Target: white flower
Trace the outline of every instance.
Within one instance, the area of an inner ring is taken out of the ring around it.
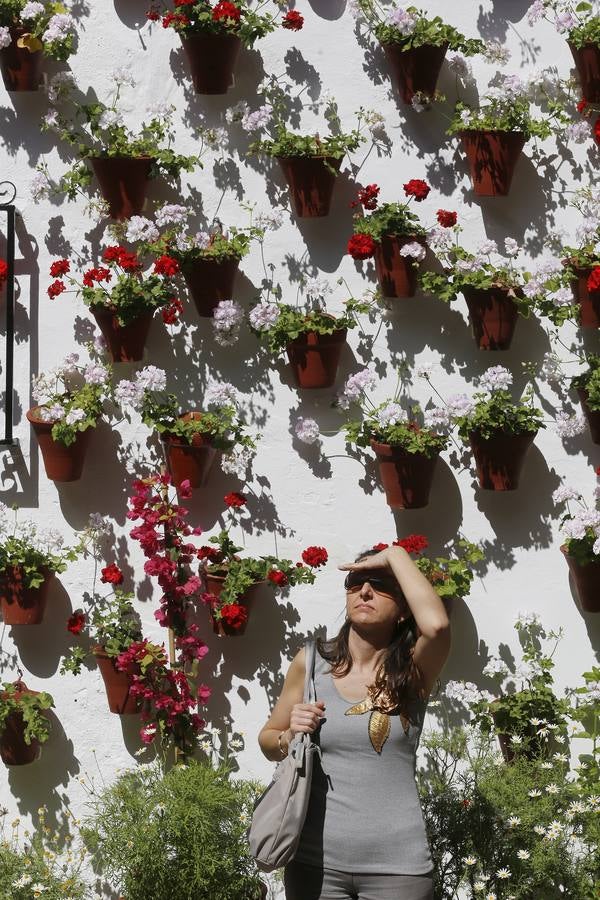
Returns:
[[[144,217],[135,215],[128,220],[126,235],[127,240],[134,243],[138,241],[143,241],[151,243],[158,240],[159,232],[155,225],[148,219]]]
[[[498,248],[496,242],[493,240],[489,239],[482,242],[479,246],[477,252],[480,255],[490,255],[498,252]]]
[[[563,829],[563,827],[561,823],[555,820],[547,827],[545,835],[547,839],[551,840],[555,839],[560,836]]]
[[[585,120],[569,124],[566,128],[566,132],[567,138],[572,140],[577,144],[583,143],[590,137],[591,131],[591,127],[589,122]]]
[[[71,15],[58,13],[51,17],[49,21],[46,29],[42,36],[42,41],[47,42],[60,41],[68,37],[69,33],[74,27],[74,21]]]
[[[411,242],[404,245],[399,251],[401,256],[414,258],[419,262],[425,259],[426,251],[422,244],[415,242]]]
[[[304,290],[306,295],[309,299],[316,300],[323,298],[327,294],[332,293],[332,289],[327,280],[315,277],[306,279],[304,286]]]
[[[507,868],[502,868],[498,870],[497,869],[496,876],[502,880],[510,878],[510,870]]]
[[[32,877],[26,874],[24,874],[12,884],[13,887],[18,888],[25,887],[31,884]]]
[[[555,291],[551,298],[555,306],[559,307],[573,304],[573,293],[571,289],[567,287],[561,287]]]
[[[526,611],[518,611],[515,623],[517,628],[524,628],[541,627],[541,620],[538,613]],[[538,719],[535,723],[539,723]],[[529,721],[533,723],[533,720]]]
[[[181,225],[185,223],[189,213],[188,209],[184,206],[176,204],[170,204],[166,203],[156,212],[155,219],[156,223],[159,227],[163,227],[169,224]]]
[[[508,48],[498,41],[490,41],[483,52],[483,54],[487,61],[499,65],[504,65],[509,61],[511,54]]]
[[[59,123],[57,111],[53,109],[48,112],[43,118],[44,123],[47,128],[52,128],[57,127]]]
[[[159,392],[164,390],[166,386],[166,372],[153,365],[150,365],[145,367],[136,374],[136,385],[142,390],[156,391]]]
[[[36,883],[31,885],[31,890],[35,897],[37,893],[38,894],[42,893],[47,890],[47,887],[41,883]]]
[[[86,414],[84,410],[77,408],[72,408],[69,412],[65,418],[65,423],[68,425],[73,425],[81,421],[86,418]]]
[[[153,119],[157,119],[161,120],[170,119],[175,109],[174,105],[161,101],[159,101],[148,106],[146,110],[147,114]]]
[[[473,886],[473,890],[478,893],[484,891],[486,886],[484,882],[482,881],[476,881]]]
[[[406,414],[400,405],[391,401],[379,409],[375,411],[374,415],[380,428],[384,428],[395,425],[407,419]]]
[[[113,71],[112,76],[113,81],[119,86],[126,85],[131,87],[135,87],[136,83],[129,67],[127,66],[122,66]]]
[[[226,346],[235,342],[239,336],[239,329],[243,319],[244,315],[242,307],[234,301],[230,300],[224,300],[219,302],[214,311],[213,320],[213,326],[215,333],[215,340],[220,344]]]
[[[65,416],[65,409],[60,403],[56,403],[44,408],[40,409],[40,416],[43,421],[52,422],[60,421]]]
[[[43,3],[37,2],[37,0],[29,0],[24,6],[21,11],[21,20],[33,19],[45,12],[45,8]]]
[[[259,303],[249,312],[249,321],[251,326],[257,330],[269,329],[275,324],[278,319],[280,314],[278,306],[272,303]]]
[[[241,125],[244,130],[249,132],[259,130],[265,128],[270,122],[273,112],[273,107],[269,104],[265,104],[253,112],[246,111],[242,117]]]
[[[224,473],[229,475],[233,475],[243,480],[246,476],[248,468],[252,460],[253,454],[252,448],[241,447],[229,454],[224,454],[221,459],[221,468]]]
[[[564,12],[556,15],[555,21],[554,23],[557,30],[561,34],[569,31],[575,27],[577,23],[573,15],[569,12]]]
[[[533,789],[528,792],[528,796],[533,799],[538,798],[542,796],[542,792],[538,789]]]
[[[517,851],[517,857],[522,860],[526,860],[530,858],[530,852],[524,849],[521,849]]]
[[[102,364],[96,363],[90,363],[85,367],[83,375],[86,382],[92,385],[101,385],[108,379],[109,375],[108,370]]]
[[[415,28],[419,18],[417,14],[408,11],[401,7],[398,7],[390,11],[385,23],[399,30],[402,35],[407,35],[413,32]]]
[[[511,257],[516,257],[519,252],[519,246],[516,240],[510,237],[506,237],[504,242],[505,250],[506,254]]]
[[[239,102],[228,108],[225,114],[226,121],[230,124],[241,121],[248,111],[248,104],[244,101],[239,101]]]
[[[473,856],[468,856],[463,859],[463,863],[468,866],[471,866],[476,864],[477,862],[477,858]]]
[[[559,791],[559,787],[554,783],[549,783],[545,788],[546,793],[553,795],[557,794],[561,791]],[[550,763],[550,767],[552,768],[552,766]]]
[[[581,494],[573,488],[562,485],[553,492],[552,497],[553,501],[557,504],[565,502],[569,500],[581,498]]]
[[[557,413],[554,425],[555,432],[562,438],[571,438],[584,432],[586,428],[586,422],[583,415],[577,414],[571,416],[563,410]]]
[[[535,825],[533,829],[536,834],[541,835],[545,835],[546,831],[545,827],[541,825]]]
[[[516,816],[511,816],[508,820],[508,824],[511,828],[515,827],[519,825],[521,821],[520,817]],[[514,738],[513,736],[512,742],[514,743]]]
[[[319,428],[318,424],[314,419],[306,417],[299,417],[294,427],[294,435],[302,442],[309,445],[314,444],[319,438]]]
[[[109,109],[105,109],[101,115],[98,122],[100,128],[104,129],[108,129],[115,126],[119,126],[123,124],[122,114],[115,110]]]
[[[34,174],[30,186],[30,194],[33,201],[37,202],[49,194],[51,188],[51,184],[45,171],[38,169]],[[1,44],[1,28],[0,30],[0,46]]]
[[[0,49],[7,47],[11,44],[12,40],[10,33],[10,30],[8,26],[0,26]]]
[[[500,659],[492,656],[484,668],[482,674],[488,677],[493,677],[497,675],[503,676],[503,677],[508,675],[510,670],[506,664]]]
[[[284,218],[283,211],[278,209],[269,214],[260,213],[256,215],[254,222],[255,226],[266,231],[274,231],[280,228],[283,223]]]
[[[511,372],[503,366],[496,366],[490,367],[479,377],[479,386],[482,388],[491,392],[498,390],[506,390],[512,385],[513,379]]]
[[[239,395],[237,390],[232,383],[211,381],[208,386],[206,391],[205,398],[208,404],[217,406],[236,405],[239,401]]]
[[[61,71],[52,77],[48,85],[48,97],[51,103],[56,103],[57,100],[67,95],[75,85],[75,79],[71,72]]]
[[[200,249],[206,249],[210,245],[211,237],[210,233],[205,231],[200,231],[195,234],[193,239],[196,246]]]
[[[528,24],[531,26],[535,24],[542,19],[545,13],[545,5],[544,0],[535,0],[529,9],[526,16]]]
[[[362,392],[375,386],[377,379],[376,374],[369,369],[366,368],[353,375],[349,376],[344,387],[343,393],[338,396],[338,402],[341,408],[348,409],[350,403],[358,400]]]

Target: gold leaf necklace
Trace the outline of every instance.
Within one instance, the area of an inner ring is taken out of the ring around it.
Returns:
[[[374,685],[368,689],[368,695],[366,699],[352,706],[345,711],[345,715],[361,715],[367,712],[371,712],[368,725],[368,731],[371,745],[379,755],[391,731],[391,714],[397,707],[385,691],[376,689]],[[410,721],[403,713],[399,711],[399,717],[405,734],[408,735]]]

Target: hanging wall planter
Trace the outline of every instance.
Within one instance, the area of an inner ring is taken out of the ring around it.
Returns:
[[[566,545],[561,545],[561,550],[566,560],[575,584],[581,607],[584,611],[592,613],[600,613],[600,559],[591,561],[584,565],[579,563],[576,559],[568,555]]]
[[[28,411],[26,415],[35,433],[42,456],[47,477],[51,480],[59,482],[70,482],[79,480],[82,474],[85,457],[91,434],[91,428],[78,432],[74,442],[68,445],[53,439],[51,431],[54,423],[42,421],[39,415],[40,406],[36,406]]]
[[[393,509],[411,509],[422,508],[428,505],[430,492],[436,466],[439,455],[429,456],[422,453],[411,453],[398,446],[380,443],[371,438],[370,443],[377,459],[381,481],[386,495],[386,503]]]
[[[214,632],[220,636],[240,636],[245,633],[250,612],[253,607],[258,591],[266,582],[262,581],[251,586],[242,594],[236,597],[235,604],[243,606],[246,612],[246,617],[243,622],[238,627],[234,627],[225,620],[217,617],[211,612],[211,618]],[[222,576],[201,572],[205,585],[205,589],[208,593],[213,594],[219,601],[226,575]]]
[[[94,317],[103,336],[112,362],[130,362],[142,360],[146,342],[154,314],[153,310],[144,312],[133,321],[125,325],[121,325],[115,312],[104,307],[90,307],[90,311]]]
[[[186,35],[180,34],[182,43],[191,71],[195,91],[199,94],[212,95],[219,95],[226,94],[233,81],[233,74],[241,46],[241,39],[234,34],[198,32],[191,32]]]
[[[495,131],[481,131],[472,129],[459,132],[469,164],[474,193],[479,196],[506,196],[509,192],[515,167],[526,141],[526,136],[523,132]]]
[[[117,220],[123,220],[141,214],[145,204],[147,185],[151,170],[155,160],[151,157],[104,156],[100,157],[90,156],[89,160],[98,181],[102,196],[109,206],[110,216]]]
[[[464,286],[462,290],[468,307],[470,320],[474,337],[479,349],[484,350],[505,350],[509,348],[513,337],[518,315],[518,309],[508,290],[500,288],[484,289]]]
[[[516,434],[499,432],[486,439],[476,432],[470,432],[469,441],[475,460],[477,475],[481,489],[497,491],[517,490],[526,455],[535,437],[536,432],[527,432]]]
[[[93,650],[105,686],[109,708],[111,712],[119,715],[139,713],[139,699],[129,693],[132,682],[132,676],[126,672],[119,671],[116,667],[114,658],[108,655],[102,646],[96,645]]]
[[[18,766],[32,764],[40,756],[41,742],[34,737],[29,744],[25,741],[25,722],[21,710],[12,710],[5,719],[3,730],[0,733],[0,757],[6,766]],[[13,685],[18,689],[12,695],[5,692],[0,693],[0,702],[8,698],[17,701],[25,695],[35,697],[41,693],[28,689],[24,682],[18,681]]]
[[[600,444],[600,410],[592,410],[588,404],[588,391],[584,388],[578,388],[577,391],[581,405],[590,433],[593,443]]]
[[[582,97],[590,103],[600,103],[600,48],[595,44],[587,44],[579,48],[569,42],[569,47],[571,51],[579,77],[582,93]]]
[[[297,216],[302,218],[323,217],[329,214],[334,187],[342,159],[329,156],[311,156],[281,157],[277,158],[288,183],[294,208]]]
[[[441,46],[429,45],[424,45],[406,50],[396,43],[381,43],[392,74],[392,79],[405,104],[410,104],[415,93],[422,93],[428,96],[435,94],[439,74],[448,48],[448,43]]]
[[[202,434],[196,434],[192,436],[191,443],[176,435],[164,433],[162,437],[163,448],[169,472],[175,485],[179,485],[182,481],[189,480],[192,489],[197,489],[206,483],[211,468],[218,454],[209,437]],[[201,412],[190,412],[181,417],[185,420],[199,419],[203,416]]]
[[[600,291],[589,291],[588,286],[588,279],[592,271],[592,267],[582,268],[572,265],[572,268],[575,274],[575,279],[571,281],[571,287],[573,294],[574,302],[579,305],[579,325],[584,328],[600,328]],[[569,260],[563,260],[563,264],[568,264]]]
[[[230,300],[233,295],[233,288],[239,265],[239,259],[233,257],[220,260],[212,259],[199,259],[183,263],[182,268],[184,277],[199,315],[203,317],[212,317],[217,306],[222,300]]]
[[[346,341],[347,329],[342,327],[331,334],[320,334],[316,332],[305,332],[288,344],[286,348],[289,361],[297,387],[307,389],[329,388],[335,383],[341,354]]]
[[[42,66],[44,55],[42,50],[31,51],[25,47],[18,47],[18,41],[26,32],[24,28],[18,27],[9,28],[11,39],[11,43],[6,47],[0,49],[0,68],[5,88],[9,92],[16,92],[37,91],[42,77]]]
[[[50,570],[43,568],[44,580],[38,588],[24,586],[24,570],[19,566],[12,566],[0,574],[0,606],[4,625],[39,625],[43,620],[48,594],[54,575]]]
[[[411,257],[405,257],[400,254],[401,248],[410,243],[420,242],[418,237],[410,236],[383,235],[380,241],[375,242],[374,257],[376,273],[382,293],[385,297],[404,298],[413,297],[416,291],[417,269]]]

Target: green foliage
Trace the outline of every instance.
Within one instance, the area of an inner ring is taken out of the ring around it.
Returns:
[[[248,254],[252,240],[264,237],[264,230],[252,227],[244,229],[232,227],[229,234],[225,234],[218,232],[212,235],[209,245],[205,247],[199,247],[192,237],[184,250],[173,242],[176,235],[169,233],[161,238],[160,242],[153,248],[160,252],[165,252],[179,260],[184,268],[186,264],[199,260],[209,260],[217,262],[229,260],[240,260]]]
[[[446,436],[438,434],[430,429],[420,426],[414,421],[402,421],[392,424],[383,426],[379,423],[377,414],[382,409],[389,405],[389,401],[379,406],[360,421],[351,421],[344,425],[347,443],[356,445],[360,447],[368,447],[372,438],[378,442],[401,448],[407,453],[424,455],[432,459],[446,448],[449,440]]]
[[[168,281],[157,275],[149,275],[143,278],[138,274],[120,273],[112,284],[109,290],[99,285],[92,287],[82,287],[81,292],[85,304],[92,309],[109,309],[113,311],[120,325],[125,326],[132,323],[145,312],[152,312],[169,304],[174,294],[174,289]]]
[[[600,356],[593,354],[587,354],[586,359],[589,367],[587,371],[571,379],[571,387],[575,389],[580,389],[587,391],[587,404],[589,408],[595,411],[600,411]]]
[[[445,24],[438,15],[428,19],[426,11],[420,10],[413,6],[406,7],[406,11],[418,16],[413,30],[408,34],[403,34],[398,28],[386,23],[387,15],[383,16],[384,8],[375,0],[359,0],[359,6],[369,25],[378,39],[385,44],[398,44],[404,51],[423,46],[442,46],[447,45],[450,49],[461,52],[468,56],[483,52],[485,48],[484,42],[477,39],[468,39],[452,26]]]
[[[275,138],[262,141],[256,141],[249,147],[249,152],[255,154],[264,154],[275,157],[329,157],[341,160],[349,152],[355,151],[366,139],[357,128],[347,134],[342,133],[330,134],[325,136],[313,135],[300,135],[286,129],[284,124],[277,125]]]
[[[44,10],[32,19],[22,19],[21,14],[28,0],[0,0],[0,26],[25,28],[25,32],[19,39],[19,46],[27,47],[31,52],[42,50],[45,56],[64,62],[69,56],[75,52],[75,33],[69,33],[62,40],[44,41],[43,36],[52,17],[57,14],[65,14],[69,12],[68,8],[60,2],[43,2]]]
[[[104,385],[85,384],[75,391],[58,396],[55,401],[62,405],[65,411],[65,418],[55,423],[52,428],[52,437],[54,441],[60,442],[69,447],[76,439],[78,433],[86,430],[91,427],[95,428],[103,410],[103,399]],[[74,409],[85,411],[85,417],[73,424],[67,424],[66,417]]]
[[[270,15],[261,15],[244,0],[235,0],[235,4],[241,12],[240,21],[236,22],[231,19],[213,19],[212,13],[213,7],[209,2],[198,1],[185,6],[185,21],[182,22],[176,18],[170,24],[177,32],[184,36],[195,33],[228,34],[236,35],[246,47],[252,47],[256,40],[265,36],[276,29],[275,19]],[[172,12],[180,15],[183,7],[176,7]]]
[[[354,316],[350,314],[334,317],[321,309],[308,310],[285,304],[277,304],[279,311],[278,318],[271,327],[262,329],[250,328],[257,336],[266,341],[270,353],[277,354],[286,348],[288,344],[304,334],[315,333],[321,335],[330,335],[341,329],[353,328],[358,324]]]
[[[419,556],[414,563],[430,582],[440,597],[451,599],[460,599],[465,597],[469,594],[473,576],[472,565],[482,560],[484,555],[480,548],[475,544],[464,539],[459,539],[456,543],[459,553],[455,556],[444,557],[440,556],[432,558],[425,556]]]
[[[579,49],[588,44],[594,45],[600,48],[600,16],[593,15],[570,31],[568,37],[570,43],[575,47]],[[583,2],[578,4],[576,8],[578,12],[593,12],[592,4]]]
[[[28,588],[39,588],[49,573],[60,573],[66,570],[68,562],[72,562],[77,558],[80,547],[70,548],[60,547],[48,536],[41,532],[31,523],[22,526],[18,523],[15,512],[15,521],[11,531],[9,526],[0,530],[0,574],[16,566],[20,571],[23,587]]]
[[[203,412],[197,417],[191,416],[187,418],[182,415],[177,399],[174,394],[158,395],[154,392],[146,391],[142,405],[142,419],[146,425],[155,429],[158,433],[177,437],[191,444],[195,436],[203,436],[208,438],[212,446],[225,451],[231,450],[236,445],[252,448],[256,445],[254,441],[245,431],[245,426],[237,409],[232,405],[224,405],[210,411]]]
[[[354,234],[361,233],[371,236],[375,242],[379,242],[383,236],[391,235],[402,236],[426,236],[426,231],[421,225],[417,216],[408,209],[408,203],[385,203],[369,214],[355,219],[354,224]]]
[[[511,101],[497,100],[490,101],[479,108],[475,109],[462,102],[456,103],[454,115],[447,130],[447,134],[459,134],[464,131],[495,131],[522,132],[527,139],[535,136],[544,139],[550,136],[552,129],[547,119],[536,120],[531,117],[529,101],[523,99],[516,99]],[[461,116],[462,113],[468,113],[470,118],[465,122]]]
[[[23,685],[19,682],[14,683],[3,683],[2,692],[6,696],[0,696],[0,733],[4,730],[7,718],[12,713],[16,712],[21,714],[25,726],[24,733],[24,740],[29,746],[34,738],[44,744],[48,739],[50,731],[50,722],[44,711],[54,706],[53,698],[47,692],[33,693],[22,693]]]
[[[514,402],[509,391],[505,390],[496,390],[488,395],[481,392],[475,393],[474,398],[476,402],[472,411],[467,414],[456,418],[461,438],[467,439],[472,432],[483,438],[487,439],[499,433],[516,435],[526,433],[535,433],[541,428],[545,428],[541,411],[532,405],[532,395],[530,391],[525,394],[519,403]]]
[[[90,814],[84,823],[82,833],[96,868],[129,900],[147,900],[152,896],[164,900],[257,900],[260,896],[260,879],[249,853],[245,834],[254,802],[262,787],[255,782],[233,779],[225,766],[214,770],[209,764],[190,761],[189,765],[179,765],[164,774],[157,763],[124,772],[113,785],[93,795]]]
[[[131,601],[133,596],[117,590],[113,597],[107,599],[97,598],[86,633],[92,645],[100,645],[110,658],[115,658],[129,647],[133,642],[142,640],[141,624],[139,615],[134,609]],[[82,666],[91,651],[79,645],[70,649],[63,660],[60,670],[61,674],[69,672],[75,675],[80,674]]]

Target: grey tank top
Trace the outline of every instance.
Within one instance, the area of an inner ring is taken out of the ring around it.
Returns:
[[[374,748],[369,737],[370,710],[361,714],[345,715],[346,711],[356,705],[340,696],[328,666],[317,650],[315,665],[316,698],[326,703],[326,719],[313,736],[321,749],[322,759],[315,755],[309,807],[295,860],[307,864],[350,873],[426,875],[433,867],[415,779],[416,754],[426,706],[424,701],[415,701],[409,709],[412,721],[406,733],[399,715],[390,716],[391,730],[379,754]]]

